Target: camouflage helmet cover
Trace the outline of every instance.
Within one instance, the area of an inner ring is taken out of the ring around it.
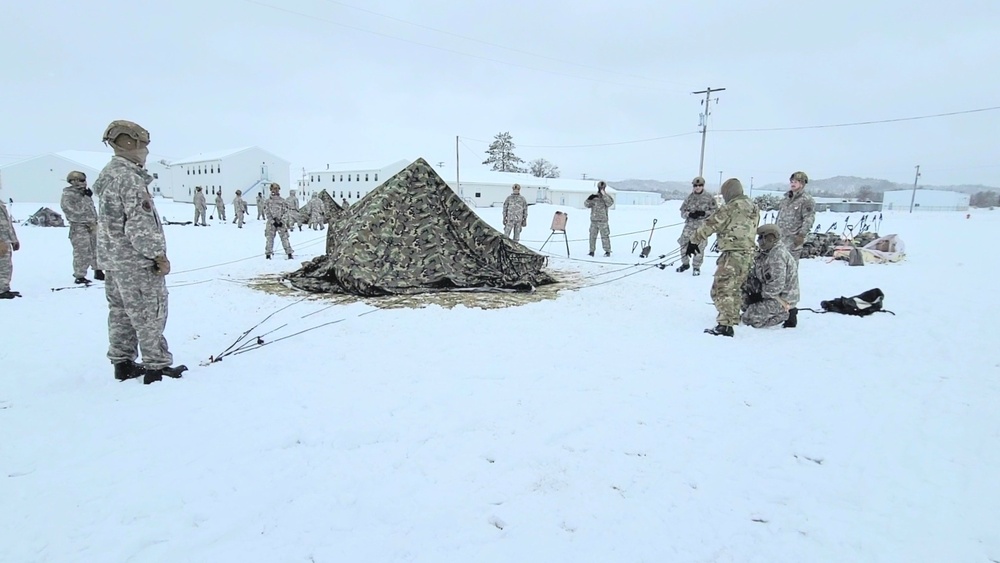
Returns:
[[[106,129],[102,138],[103,142],[108,143],[113,142],[120,134],[125,134],[137,141],[140,141],[148,144],[150,140],[149,132],[144,128],[133,122],[125,120],[115,120],[110,123]]]
[[[280,184],[276,183],[271,183],[269,186],[269,190],[273,192],[278,191],[281,189]]]
[[[705,185],[705,181],[703,177],[699,176],[696,176],[692,181],[692,185],[695,186],[703,186]]]
[[[80,171],[72,171],[67,174],[66,181],[69,182],[76,180],[86,181],[86,174]]]
[[[801,171],[796,171],[790,176],[789,181],[799,181],[804,185],[808,183],[808,177],[806,173]]]
[[[780,230],[778,226],[772,222],[768,224],[764,224],[757,228],[756,232],[758,236],[764,236],[771,235],[775,237],[776,239],[780,238]]]

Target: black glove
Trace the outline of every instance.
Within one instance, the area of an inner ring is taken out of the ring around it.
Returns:
[[[93,192],[90,188],[86,188],[84,191],[84,193],[87,197],[91,197],[93,196]]]
[[[283,223],[281,221],[277,220],[273,220],[272,225],[276,228],[281,228],[283,227]]]
[[[761,293],[752,293],[746,296],[746,302],[748,305],[763,302],[764,298]]]
[[[596,194],[591,194],[587,199],[588,201],[596,198],[599,196]]]
[[[685,256],[692,256],[696,254],[700,253],[699,246],[693,242],[689,242],[686,249]]]
[[[705,217],[706,215],[705,211],[697,210],[698,211],[693,211],[688,214],[688,218],[695,219],[700,219]]]

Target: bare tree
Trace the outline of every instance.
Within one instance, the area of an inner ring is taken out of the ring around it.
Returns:
[[[874,201],[875,197],[875,192],[871,186],[867,185],[861,185],[857,190],[855,194],[855,198],[859,201]]]
[[[492,142],[486,151],[488,158],[481,164],[491,164],[491,170],[506,172],[524,172],[527,170],[517,165],[525,162],[514,154],[515,145],[509,132],[503,132],[497,134]]]
[[[560,175],[559,167],[542,158],[537,158],[529,163],[529,171],[533,176],[541,178],[558,178]]]

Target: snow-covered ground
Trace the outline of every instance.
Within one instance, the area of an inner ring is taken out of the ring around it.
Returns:
[[[106,357],[106,305],[102,286],[51,292],[72,283],[68,230],[17,226],[23,249],[14,254],[14,288],[25,297],[0,303],[0,562],[200,561],[651,562],[1000,561],[1000,360],[990,342],[996,318],[996,266],[987,249],[1000,236],[1000,212],[973,211],[971,220],[959,213],[885,214],[881,234],[898,233],[909,254],[901,264],[849,268],[843,261],[804,260],[800,272],[803,307],[880,286],[889,313],[860,318],[802,312],[797,330],[737,328],[735,339],[702,334],[716,320],[708,294],[714,263],[701,278],[654,268],[635,274],[632,244],[647,234],[615,237],[613,257],[586,260],[586,242],[572,242],[572,260],[566,260],[561,240],[550,241],[552,270],[586,280],[552,298],[507,308],[377,308],[373,301],[339,304],[249,288],[246,279],[296,269],[300,260],[263,260],[263,224],[166,227],[172,273],[167,337],[177,362],[193,368],[183,378],[150,385],[116,382]],[[654,207],[620,207],[611,213],[612,234],[677,223],[677,201]],[[291,304],[252,332],[270,340],[339,319],[331,324],[208,366],[198,366],[274,311]],[[555,206],[533,206],[523,240],[544,241]],[[325,232],[303,231],[291,236],[298,259],[321,254]],[[654,256],[672,250],[680,227],[658,230],[652,241]],[[160,212],[173,220],[191,220],[192,207],[159,200]],[[570,238],[586,239],[587,214],[570,209]],[[41,204],[18,203],[11,210],[22,221]],[[499,227],[500,209],[482,209],[482,217]],[[819,215],[824,226],[845,216]]]

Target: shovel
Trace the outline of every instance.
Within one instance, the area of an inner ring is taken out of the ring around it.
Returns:
[[[658,220],[654,218],[653,220],[649,238],[642,250],[640,254],[640,258],[644,258],[648,257],[651,251],[651,240]]]

